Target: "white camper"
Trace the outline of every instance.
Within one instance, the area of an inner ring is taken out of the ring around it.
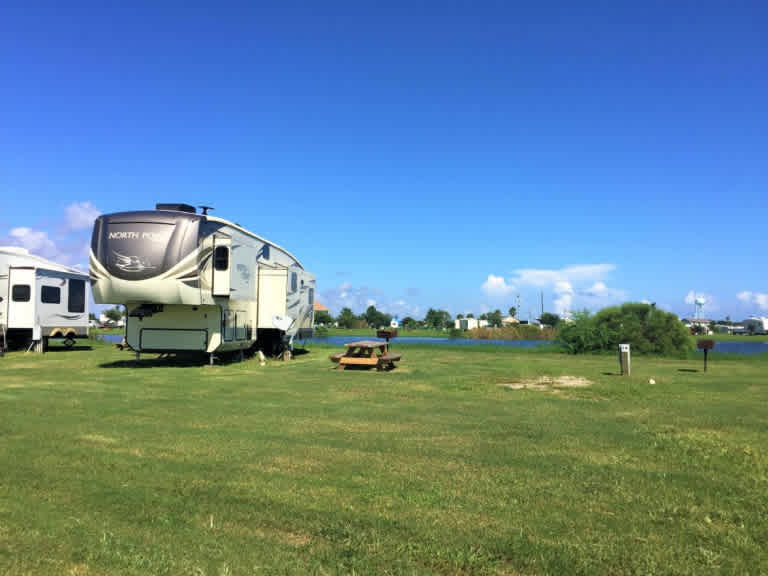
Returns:
[[[291,347],[295,339],[305,339],[312,336],[315,279],[295,257],[279,246],[260,237],[234,223],[207,214],[207,208],[199,215],[194,207],[184,204],[158,204],[155,211],[138,211],[101,215],[94,223],[90,259],[90,279],[95,302],[126,305],[126,343],[137,353],[194,351],[208,353],[212,363],[216,352],[242,350],[256,346],[273,355]]]
[[[9,347],[31,346],[37,351],[44,352],[49,338],[64,338],[68,347],[75,343],[75,338],[88,337],[88,300],[86,292],[87,275],[82,272],[30,254],[26,249],[17,247],[0,247],[0,345],[5,349]]]

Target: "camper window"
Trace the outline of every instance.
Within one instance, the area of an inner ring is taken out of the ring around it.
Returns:
[[[30,285],[23,285],[19,284],[12,287],[12,301],[17,302],[28,302],[30,299]]]
[[[214,267],[216,271],[226,271],[229,266],[229,250],[227,246],[217,246],[215,250],[214,257]]]
[[[68,306],[68,311],[71,313],[81,313],[85,311],[85,283],[83,280],[71,279],[69,281]]]
[[[49,286],[42,286],[41,293],[41,302],[44,303],[59,304],[61,300],[61,292],[59,287]]]
[[[311,306],[314,302],[314,290],[315,289],[311,288],[309,290],[309,303]]]
[[[297,275],[296,273],[292,273],[291,278],[291,291],[294,292],[297,290]]]
[[[262,249],[262,258],[266,260],[270,259],[270,246],[266,244],[265,244]]]

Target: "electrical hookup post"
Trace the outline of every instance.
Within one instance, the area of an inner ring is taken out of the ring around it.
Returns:
[[[629,376],[631,373],[631,363],[630,344],[619,344],[619,359],[621,375],[624,376]]]
[[[714,349],[715,344],[714,340],[697,340],[697,347],[699,350],[703,350],[704,356],[704,372],[707,372],[707,361],[708,351]]]

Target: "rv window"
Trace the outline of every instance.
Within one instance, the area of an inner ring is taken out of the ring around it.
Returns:
[[[292,273],[291,278],[291,291],[294,292],[297,290],[297,275],[296,273]]]
[[[309,290],[309,303],[311,306],[314,302],[314,290],[315,289],[311,288]]]
[[[70,279],[69,282],[68,305],[68,311],[72,313],[81,313],[85,311],[85,282],[82,280]]]
[[[60,288],[52,286],[42,286],[41,295],[41,303],[47,303],[58,304],[61,300]]]
[[[14,285],[12,288],[12,301],[17,302],[26,302],[30,300],[30,285]]]
[[[266,244],[264,244],[262,250],[262,258],[266,260],[270,259],[270,246]]]
[[[229,250],[227,246],[217,246],[215,250],[214,257],[214,267],[216,271],[226,271],[229,266]]]

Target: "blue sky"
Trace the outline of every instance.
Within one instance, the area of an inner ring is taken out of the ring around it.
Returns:
[[[544,292],[546,310],[561,311],[643,298],[682,315],[692,314],[691,293],[707,295],[707,315],[739,318],[768,310],[766,211],[768,200],[768,5],[761,2],[385,2],[285,2],[266,4],[251,2],[7,2],[3,3],[0,36],[0,239],[69,263],[86,265],[90,219],[100,212],[144,209],[164,201],[214,205],[218,216],[232,219],[292,250],[317,277],[321,297],[335,313],[344,304],[358,311],[372,301],[387,312],[422,316],[431,305],[457,313],[509,307],[519,292],[524,316],[537,311],[539,290]]]

